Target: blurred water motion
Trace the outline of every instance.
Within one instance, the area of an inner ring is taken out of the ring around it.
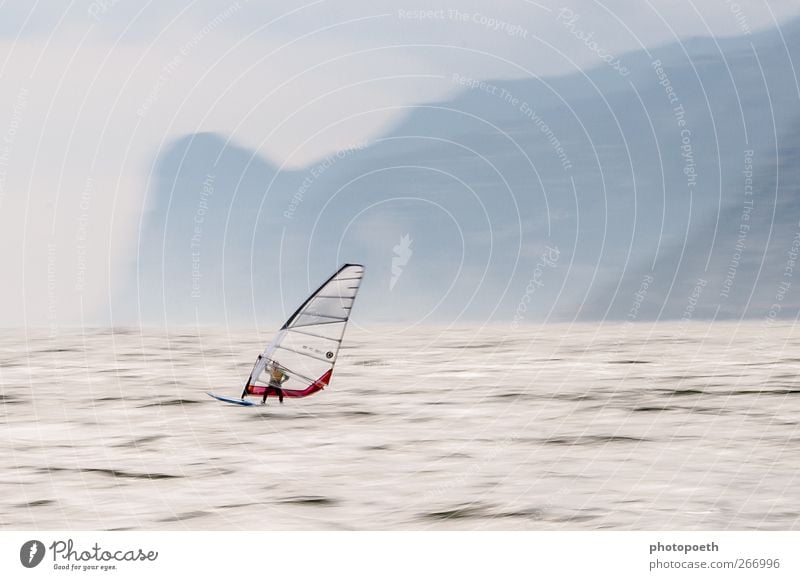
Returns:
[[[799,529],[800,473],[800,331],[789,324],[739,323],[550,325],[510,330],[507,326],[403,329],[395,327],[350,328],[330,388],[306,399],[245,409],[211,400],[205,391],[236,396],[267,336],[252,330],[178,329],[171,332],[135,329],[97,329],[58,332],[5,330],[0,336],[0,527],[10,529],[722,529]]]

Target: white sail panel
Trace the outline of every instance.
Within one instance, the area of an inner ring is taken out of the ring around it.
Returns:
[[[274,339],[257,360],[245,391],[250,394],[261,394],[271,383],[275,386],[274,369],[280,369],[278,376],[282,375],[281,388],[287,397],[299,397],[314,393],[328,384],[337,358],[342,339],[364,272],[364,266],[353,264],[346,264],[314,292],[286,322]]]

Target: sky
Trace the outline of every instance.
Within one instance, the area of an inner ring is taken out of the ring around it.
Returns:
[[[307,167],[335,151],[368,143],[400,123],[408,105],[449,99],[463,89],[452,78],[503,79],[569,74],[631,51],[701,36],[737,36],[776,26],[800,14],[797,0],[629,0],[404,2],[372,1],[255,1],[135,2],[129,0],[59,1],[0,1],[0,248],[0,272],[0,320],[3,326],[61,326],[90,323],[108,301],[112,265],[132,261],[158,157],[180,135],[216,131],[285,169]]]

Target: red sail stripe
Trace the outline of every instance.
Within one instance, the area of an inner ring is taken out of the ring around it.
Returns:
[[[319,378],[306,388],[302,390],[283,389],[284,398],[302,398],[313,394],[321,390],[329,384],[332,374],[332,369],[330,369]],[[273,387],[257,385],[248,385],[247,390],[248,395],[263,396],[266,390],[268,396],[278,397],[277,390]]]

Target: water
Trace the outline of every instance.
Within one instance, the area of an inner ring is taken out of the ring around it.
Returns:
[[[232,529],[539,529],[800,529],[800,326],[751,322],[741,324],[550,325],[511,330],[507,327],[350,328],[332,386],[311,398],[245,409],[213,401],[205,391],[236,395],[267,335],[251,330],[179,329],[170,332],[138,329],[44,330],[5,330],[0,335],[0,527],[11,529]]]

